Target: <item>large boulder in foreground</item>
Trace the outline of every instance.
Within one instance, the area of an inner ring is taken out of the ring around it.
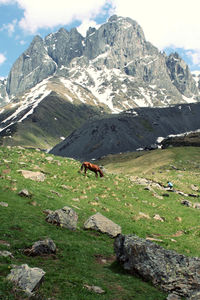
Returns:
[[[77,213],[71,208],[67,206],[66,206],[61,209],[56,210],[51,213],[46,217],[46,221],[48,222],[56,225],[62,227],[72,230],[76,230],[78,217]]]
[[[45,273],[42,269],[38,268],[31,268],[26,264],[24,264],[20,266],[15,266],[12,270],[11,268],[11,272],[7,277],[7,279],[11,281],[17,286],[21,288],[21,289],[25,291],[25,293],[31,296],[35,290],[36,289],[37,289],[42,281],[45,274]]]
[[[134,274],[138,274],[144,279],[151,282],[156,286],[160,286],[164,291],[174,293],[184,297],[191,297],[200,290],[200,258],[194,257],[189,257],[179,254],[174,251],[166,250],[159,245],[133,235],[119,235],[115,240],[114,247],[117,258],[118,261],[123,265],[124,269]]]
[[[121,233],[121,227],[101,214],[100,213],[96,213],[96,214],[90,217],[84,224],[84,229],[90,229],[98,231],[102,233],[105,233],[112,237],[116,237],[117,235]]]

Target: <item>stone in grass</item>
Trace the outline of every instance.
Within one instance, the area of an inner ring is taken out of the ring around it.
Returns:
[[[42,269],[38,268],[31,268],[26,264],[25,264],[18,266],[14,266],[10,273],[7,277],[7,279],[11,281],[17,286],[23,290],[28,296],[32,296],[34,291],[38,288],[42,281],[44,277],[45,273]]]
[[[98,294],[102,294],[106,292],[101,288],[102,287],[92,285],[92,286],[85,284],[84,287],[88,289],[90,291],[94,292]]]
[[[28,190],[26,189],[21,190],[18,194],[19,196],[28,198],[32,198],[32,196]]]
[[[30,256],[37,256],[44,255],[55,254],[56,252],[56,246],[52,239],[47,238],[47,239],[40,241],[35,242],[29,250],[29,248],[24,250],[24,254]]]
[[[4,202],[0,202],[0,206],[4,207],[8,207],[8,203]]]
[[[72,230],[76,230],[78,217],[77,213],[71,208],[67,206],[66,206],[61,209],[56,210],[51,213],[46,217],[46,221],[52,224]]]
[[[117,235],[121,233],[121,227],[101,214],[100,213],[96,213],[96,214],[90,217],[84,224],[84,229],[92,229],[98,231],[102,233],[105,233],[112,237],[116,237]]]
[[[2,251],[0,251],[0,256],[5,257],[7,257],[14,258],[14,257],[11,252],[4,250]]]

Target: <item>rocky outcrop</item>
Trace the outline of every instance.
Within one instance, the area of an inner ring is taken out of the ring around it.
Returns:
[[[129,271],[130,273],[137,274],[147,281],[151,281],[156,286],[161,287],[164,291],[177,294],[184,297],[189,297],[200,290],[200,276],[199,272],[200,266],[200,258],[189,257],[179,254],[174,251],[167,250],[156,244],[132,235],[119,235],[115,240],[114,247],[117,258],[117,260],[121,263],[125,270]]]
[[[84,224],[84,229],[90,229],[98,231],[102,233],[105,233],[112,237],[116,237],[117,235],[121,233],[121,227],[101,214],[100,213],[96,213],[96,214],[90,217]]]
[[[170,147],[170,146],[177,147],[189,146],[198,147],[200,146],[200,132],[198,131],[194,132],[190,132],[182,134],[180,134],[176,136],[173,135],[173,136],[166,137],[161,143],[163,149]]]
[[[11,281],[17,286],[21,288],[28,296],[32,296],[36,288],[37,289],[38,288],[42,281],[45,274],[45,273],[42,269],[38,268],[31,268],[26,264],[24,264],[20,266],[15,266],[7,277],[7,279]]]

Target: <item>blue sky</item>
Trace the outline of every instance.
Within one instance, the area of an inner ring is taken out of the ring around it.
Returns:
[[[111,15],[115,14],[126,17],[130,17],[136,21],[142,26],[147,40],[160,49],[168,54],[173,51],[177,51],[184,60],[188,63],[191,70],[200,70],[200,20],[199,16],[200,6],[200,0],[101,0],[55,0],[0,0],[0,78],[7,76],[14,62],[29,46],[34,36],[38,34],[44,37],[51,32],[57,31],[61,27],[65,27],[68,31],[73,27],[78,27],[78,30],[84,35],[89,25],[94,27],[105,22]]]

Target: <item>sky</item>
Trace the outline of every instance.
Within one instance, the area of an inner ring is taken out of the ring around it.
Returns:
[[[84,37],[89,26],[93,27],[97,27],[106,22],[111,15],[116,14],[119,16],[129,17],[136,21],[143,29],[146,39],[161,51],[165,51],[168,55],[172,52],[178,52],[180,56],[184,59],[189,66],[191,71],[200,70],[200,19],[199,15],[200,9],[200,0],[83,0],[0,0],[0,79],[7,77],[12,66],[15,61],[29,46],[34,36],[39,35],[43,38],[50,33],[55,32],[61,27],[69,30],[75,26]]]

